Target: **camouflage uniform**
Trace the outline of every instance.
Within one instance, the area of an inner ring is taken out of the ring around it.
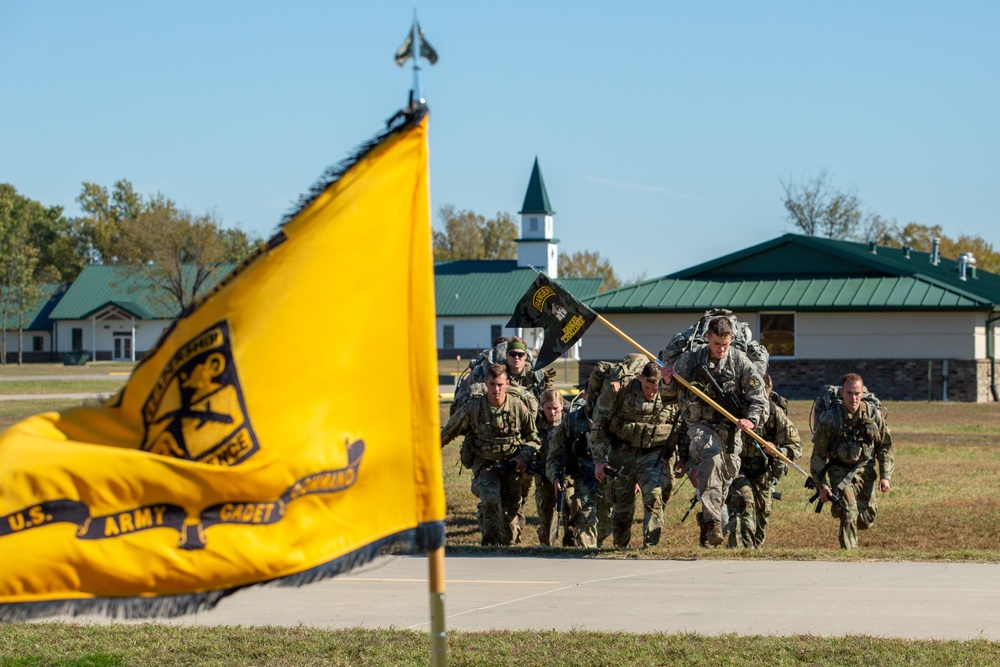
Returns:
[[[635,511],[635,487],[637,482],[641,490],[644,508],[643,529],[643,545],[648,546],[658,545],[663,523],[662,468],[671,455],[666,449],[676,408],[676,403],[666,403],[659,390],[652,400],[645,399],[640,378],[635,378],[617,393],[610,386],[605,388],[598,400],[593,427],[592,455],[595,464],[608,463],[622,472],[622,477],[607,479],[606,492],[612,507],[612,534],[615,547],[628,547],[631,539],[631,527]]]
[[[563,546],[594,548],[598,547],[598,524],[597,498],[603,496],[593,472],[588,436],[591,427],[584,405],[576,405],[564,418],[561,424],[550,435],[546,460],[546,473],[549,480],[562,479],[564,499],[563,523],[564,531],[562,541]]]
[[[552,379],[541,371],[534,371],[531,364],[526,362],[521,375],[514,375],[509,366],[507,372],[510,385],[527,404],[530,411],[538,417],[537,425],[544,423],[540,402],[541,393],[552,386]],[[522,500],[518,514],[519,530],[524,531],[526,524],[525,507],[529,498],[536,475],[525,474],[522,480],[521,494]],[[545,435],[540,432],[540,441],[544,447]],[[520,543],[520,532],[519,531],[516,543]],[[536,486],[536,502],[538,492]]]
[[[535,416],[515,394],[509,392],[500,408],[493,408],[485,394],[466,401],[451,417],[440,433],[443,446],[459,435],[466,435],[461,450],[461,462],[473,472],[471,489],[480,501],[482,545],[508,545],[513,543],[521,529],[516,519],[521,502],[521,482],[523,475],[513,469],[495,470],[493,464],[517,458],[527,464],[534,458],[539,444],[535,423]]]
[[[742,433],[733,423],[678,382],[668,384],[668,392],[677,392],[687,429],[689,465],[696,470],[698,492],[702,505],[700,524],[707,527],[713,522],[721,522],[723,505],[740,465],[740,454],[743,448]],[[705,346],[696,350],[685,352],[676,360],[674,372],[718,402],[722,398],[711,383],[699,381],[696,370],[703,366],[726,393],[736,397],[742,404],[742,414],[734,414],[738,418],[746,418],[757,426],[766,418],[768,403],[762,378],[756,366],[745,354],[734,347],[730,347],[720,360],[709,360],[710,346]]]
[[[895,468],[891,433],[881,413],[863,400],[855,414],[849,414],[842,403],[822,416],[813,437],[813,451],[811,461],[811,474],[818,489],[829,480],[829,487],[842,498],[848,508],[847,512],[831,502],[831,513],[841,521],[838,536],[842,549],[858,548],[857,529],[868,529],[875,521],[877,510],[874,491],[879,479],[890,480]]]
[[[759,548],[764,544],[768,518],[772,509],[772,496],[774,482],[787,472],[786,464],[777,458],[765,453],[757,442],[745,443],[741,456],[740,470],[731,487],[727,503],[729,508],[728,547]],[[801,456],[801,441],[797,429],[786,414],[787,400],[772,392],[767,419],[754,429],[760,436],[774,445],[788,458],[794,461]]]
[[[539,544],[546,546],[550,545],[550,536],[554,534],[556,523],[556,495],[549,477],[539,474],[531,475],[525,474],[525,478],[534,480],[535,490],[534,496],[539,523],[537,531]],[[536,427],[541,442],[541,446],[535,460],[539,464],[544,468],[550,441],[559,424],[550,425],[542,413],[536,419]],[[522,485],[522,498],[525,492]]]

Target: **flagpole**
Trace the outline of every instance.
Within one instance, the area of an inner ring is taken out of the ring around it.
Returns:
[[[739,419],[733,415],[698,388],[694,386],[681,376],[675,373],[671,376],[678,380],[685,387],[733,423],[738,423]],[[742,431],[748,434],[766,449],[773,456],[794,468],[806,477],[811,477],[808,473],[783,454],[772,444],[752,430]],[[637,342],[601,315],[597,314],[597,320],[599,321],[644,354],[651,360],[657,362],[660,366],[664,366],[663,362]]]
[[[413,22],[411,26],[411,36],[413,52],[413,72],[414,78],[413,82],[414,102],[421,104],[425,102],[422,93],[420,78],[419,72],[420,72],[419,62],[421,51],[420,35],[417,28],[418,23],[416,9],[414,7]]]
[[[441,546],[428,553],[429,569],[431,624],[431,639],[432,659],[431,663],[433,667],[445,667],[447,663],[447,635],[445,627],[445,614],[444,609],[445,587],[444,565],[445,547]]]

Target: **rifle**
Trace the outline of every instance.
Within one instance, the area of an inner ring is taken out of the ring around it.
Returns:
[[[681,524],[685,521],[694,509],[700,498],[697,491],[691,500],[688,508],[681,520]]]
[[[720,412],[725,417],[735,424],[738,420],[734,415],[732,411],[712,399],[700,389],[675,373],[674,375],[686,388]],[[746,433],[762,446],[774,457],[791,466],[809,479],[810,475],[786,456],[776,447],[754,431],[749,429]],[[703,369],[703,373],[714,385],[721,395],[725,396],[715,379],[703,365],[698,368]]]
[[[735,415],[743,413],[743,406],[740,400],[734,393],[724,391],[715,378],[704,364],[699,364],[693,372],[711,384],[719,397],[717,401],[722,408]]]
[[[594,462],[590,461],[581,461],[579,467],[581,476],[593,494],[599,498],[603,498],[603,493],[600,488],[600,484],[596,478]],[[612,478],[620,478],[624,476],[621,470],[609,466],[605,470],[605,476]]]
[[[564,442],[561,451],[561,457],[560,468],[558,472],[558,478],[562,487],[558,494],[556,526],[553,539],[553,542],[559,539],[559,530],[562,520],[565,504],[566,489],[565,488],[565,475],[567,460],[567,447]]]
[[[667,455],[667,453],[673,443],[674,444],[677,438],[677,429],[682,412],[679,406],[671,424],[671,431],[667,440],[662,447],[659,457],[653,467],[655,468],[659,466]]]
[[[815,513],[821,513],[825,501],[819,500],[820,491],[811,477],[806,480],[804,487],[808,489],[814,489],[815,491],[808,501],[810,504],[818,500],[815,508]],[[832,488],[828,496],[832,502],[846,512],[848,508],[840,495],[833,493]]]
[[[489,466],[487,470],[499,473],[515,470],[517,465],[518,460],[516,457],[503,461],[498,461]],[[528,465],[524,473],[543,476],[545,476],[544,463],[533,459]]]

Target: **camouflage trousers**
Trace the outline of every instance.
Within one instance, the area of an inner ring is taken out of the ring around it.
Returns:
[[[606,480],[605,492],[611,505],[611,530],[615,548],[626,548],[630,545],[632,525],[635,513],[635,488],[638,483],[642,497],[643,509],[643,546],[656,546],[659,542],[663,524],[662,469],[664,465],[661,447],[646,449],[613,446],[610,451],[609,462],[611,466],[620,470],[623,476]]]
[[[505,470],[501,472],[491,469],[494,462],[477,457],[472,465],[473,477],[470,490],[480,500],[477,514],[480,522],[481,538],[481,545],[512,545],[518,537],[521,530],[518,521],[518,514],[522,504],[521,488],[523,474],[512,470]]]
[[[874,524],[877,514],[877,504],[874,492],[878,477],[874,465],[868,465],[855,475],[852,481],[844,485],[841,496],[848,508],[847,512],[831,502],[831,514],[840,520],[838,535],[841,549],[858,549],[857,531],[867,529]],[[831,488],[836,489],[853,468],[832,463],[827,470]]]
[[[737,476],[731,485],[727,500],[729,512],[729,523],[723,528],[728,534],[727,548],[737,548],[760,549],[766,538],[766,526],[772,507],[772,476],[766,473],[753,480],[742,475]]]
[[[598,532],[597,528],[598,520],[597,498],[587,483],[581,480],[568,477],[566,485],[562,523],[563,534],[561,540],[562,546],[589,548],[596,548],[598,544]]]
[[[696,471],[698,492],[702,505],[702,516],[705,523],[722,520],[723,507],[731,485],[737,474],[740,466],[741,439],[739,433],[735,433],[735,443],[732,453],[728,451],[727,441],[730,431],[724,426],[719,426],[717,431],[712,425],[697,423],[688,425],[689,449],[689,466]]]
[[[534,474],[535,491],[534,495],[539,523],[537,530],[539,545],[550,546],[551,537],[554,533],[556,528],[556,511],[557,497],[551,482],[543,476]]]

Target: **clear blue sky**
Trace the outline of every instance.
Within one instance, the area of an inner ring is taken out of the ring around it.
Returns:
[[[1000,2],[528,2],[509,0],[503,3],[425,2],[415,6],[426,35],[441,56],[437,66],[424,68],[423,88],[431,110],[431,206],[446,204],[488,215],[519,211],[534,158],[538,155],[553,207],[561,252],[595,249],[610,259],[620,276],[657,277],[794,230],[785,222],[781,183],[828,170],[836,188],[857,194],[865,209],[904,222],[942,225],[947,235],[977,234],[1000,247]],[[409,29],[414,2],[61,2],[0,0],[0,178],[29,197],[79,215],[75,199],[84,180],[109,186],[125,177],[143,194],[161,192],[197,214],[214,209],[224,223],[266,236],[327,167],[346,157],[405,102],[413,74],[391,59]]]

